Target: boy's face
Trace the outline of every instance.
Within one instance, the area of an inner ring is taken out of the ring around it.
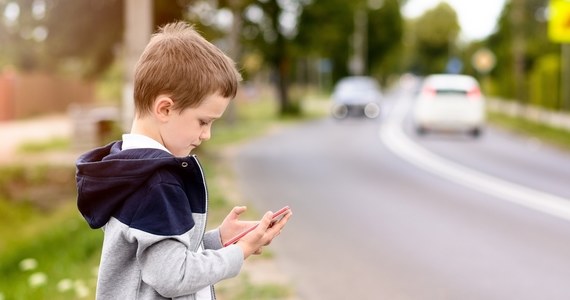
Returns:
[[[212,123],[222,116],[229,103],[230,98],[224,98],[216,93],[206,97],[199,106],[192,108],[187,108],[181,111],[177,110],[173,110],[169,111],[167,121],[161,126],[160,135],[162,140],[162,144],[176,157],[183,157],[189,155],[193,149],[199,146],[202,142],[210,139]]]

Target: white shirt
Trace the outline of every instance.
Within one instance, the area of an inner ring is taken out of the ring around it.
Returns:
[[[162,150],[171,153],[171,152],[166,149],[162,144],[155,140],[147,136],[139,134],[123,134],[122,137],[123,141],[122,150],[132,149],[149,148]]]

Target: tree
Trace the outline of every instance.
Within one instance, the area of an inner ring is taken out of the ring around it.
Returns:
[[[71,71],[80,73],[84,77],[93,78],[105,71],[115,58],[114,50],[122,39],[123,27],[123,12],[124,6],[122,0],[92,1],[57,0],[48,2],[48,11],[44,23],[48,32],[48,36],[45,42],[46,55],[50,58],[45,64],[48,70],[57,70],[70,64],[79,69]]]
[[[12,21],[6,20],[0,24],[0,42],[7,47],[2,54],[18,68],[25,70],[44,70],[50,72],[64,72],[76,74],[86,78],[95,78],[105,71],[114,61],[117,48],[121,43],[123,38],[124,0],[107,0],[103,1],[87,0],[17,0],[10,2],[0,2],[0,10],[4,11],[10,4],[20,13]],[[183,19],[185,10],[192,1],[188,0],[169,1],[165,0],[154,0],[154,22],[156,26],[175,20]]]
[[[442,2],[434,8],[425,12],[424,14],[414,21],[412,26],[414,37],[414,43],[417,54],[414,64],[417,71],[424,74],[443,72],[451,54],[451,50],[454,45],[460,29],[456,12],[449,4]]]
[[[251,2],[245,9],[243,45],[244,47],[261,55],[262,59],[267,63],[271,72],[271,79],[275,86],[277,91],[279,106],[279,115],[295,114],[299,113],[298,107],[290,100],[289,91],[289,78],[292,67],[293,58],[292,54],[291,43],[292,38],[297,34],[297,15],[302,9],[303,4],[300,0],[292,1],[264,0],[257,0]]]
[[[300,26],[299,34],[294,41],[299,53],[312,58],[326,58],[333,62],[333,79],[336,80],[350,74],[349,65],[349,60],[352,55],[353,39],[355,32],[355,15],[357,11],[364,8],[366,23],[366,48],[364,61],[366,62],[365,70],[368,75],[374,75],[381,79],[394,70],[394,66],[388,61],[388,57],[393,58],[390,53],[400,46],[403,34],[403,22],[400,10],[400,2],[396,0],[371,1],[315,0],[304,7],[300,20]],[[400,57],[395,57],[396,62]]]
[[[559,47],[548,40],[546,24],[544,15],[545,9],[545,2],[541,0],[527,0],[522,2],[511,2],[506,5],[498,22],[498,30],[486,40],[487,45],[495,54],[497,58],[497,64],[491,74],[493,79],[496,93],[505,98],[514,98],[524,103],[528,97],[528,74],[533,68],[536,62],[544,55],[558,54]],[[513,5],[517,5],[515,12]]]
[[[401,48],[404,31],[403,20],[400,10],[399,1],[395,0],[385,0],[378,2],[383,4],[379,7],[371,7],[369,11],[368,38],[368,55],[367,59],[369,63],[371,73],[385,82],[390,74],[401,71],[401,63],[400,61],[403,57],[397,54],[396,50]]]
[[[312,60],[321,59],[328,59],[332,65],[332,76],[335,81],[340,78],[349,74],[348,65],[348,60],[351,54],[351,38],[354,31],[354,2],[342,0],[316,0],[305,6],[300,17],[299,26],[300,30],[294,41],[296,46],[296,50],[300,55]]]

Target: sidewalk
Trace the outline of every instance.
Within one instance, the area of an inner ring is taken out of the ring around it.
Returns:
[[[12,121],[6,121],[0,122],[0,140],[2,144],[0,148],[0,162],[3,163],[13,161],[17,153],[18,147],[26,143],[35,143],[44,141],[48,141],[55,138],[70,138],[72,131],[72,126],[70,118],[65,114],[45,116],[31,119]]]

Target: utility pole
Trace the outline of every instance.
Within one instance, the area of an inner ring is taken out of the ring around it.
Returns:
[[[237,64],[241,55],[241,44],[240,37],[243,27],[243,20],[241,14],[241,10],[243,4],[241,0],[229,0],[228,3],[230,10],[232,14],[232,26],[228,38],[228,47],[227,51],[228,56],[234,60]],[[232,125],[236,123],[237,118],[237,114],[235,106],[237,101],[230,101],[230,104],[229,104],[225,114],[225,120],[228,124]]]
[[[122,104],[122,127],[125,132],[130,131],[131,124],[134,117],[134,100],[133,96],[134,88],[134,70],[137,62],[148,42],[152,33],[153,22],[152,11],[152,0],[125,0],[125,18],[124,47],[124,70]]]
[[[367,65],[367,42],[368,29],[367,31],[368,23],[368,14],[366,9],[366,5],[359,5],[359,6],[356,10],[354,16],[354,23],[355,27],[353,39],[353,55],[349,62],[349,69],[353,75],[364,75],[367,71],[366,65]]]

